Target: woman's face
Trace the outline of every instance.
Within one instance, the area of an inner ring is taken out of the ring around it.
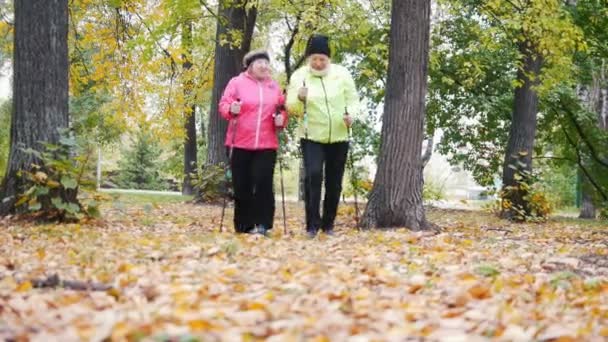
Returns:
[[[325,70],[328,66],[330,62],[330,61],[329,57],[324,54],[311,54],[309,57],[309,64],[312,69],[319,71]]]
[[[251,63],[249,67],[249,71],[252,76],[257,79],[262,79],[269,78],[270,76],[270,67],[269,63],[270,62],[265,59],[261,58],[262,59],[257,59]]]

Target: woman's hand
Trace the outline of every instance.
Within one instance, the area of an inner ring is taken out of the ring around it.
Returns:
[[[284,126],[285,120],[284,115],[282,114],[276,114],[274,117],[274,121],[275,127],[280,128]]]
[[[307,98],[308,90],[309,89],[305,86],[303,86],[299,88],[298,93],[298,99],[303,102],[305,102]]]
[[[241,108],[241,102],[237,100],[237,101],[232,102],[230,106],[230,112],[233,116],[237,116],[240,112]]]
[[[351,127],[353,123],[353,119],[352,118],[348,113],[344,113],[343,118],[345,124],[347,128],[349,128]]]

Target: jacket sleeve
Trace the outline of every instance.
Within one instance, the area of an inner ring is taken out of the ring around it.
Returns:
[[[233,102],[237,101],[237,97],[238,97],[236,89],[236,78],[232,78],[228,83],[220,100],[219,105],[219,112],[222,117],[227,120],[231,120],[232,116],[230,112],[230,106]]]
[[[298,92],[299,88],[303,86],[304,74],[301,70],[303,69],[299,69],[292,74],[287,91],[286,103],[285,103],[287,111],[289,112],[289,114],[299,118],[303,116],[304,108],[303,103],[298,98]]]
[[[363,115],[363,111],[362,111],[359,97],[354,80],[348,70],[345,67],[343,71],[344,92],[344,96],[348,111],[354,120],[361,120]]]

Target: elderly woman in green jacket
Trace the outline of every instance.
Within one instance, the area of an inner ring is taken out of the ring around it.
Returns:
[[[353,78],[345,67],[330,62],[331,53],[328,36],[315,34],[309,38],[306,50],[307,63],[292,74],[287,94],[286,106],[291,115],[299,119],[299,128],[305,173],[305,194],[306,228],[307,235],[313,239],[320,229],[327,234],[332,235],[342,187],[342,182],[349,146],[349,130],[359,109],[359,99]],[[321,185],[325,177],[325,192],[322,217],[320,213]]]

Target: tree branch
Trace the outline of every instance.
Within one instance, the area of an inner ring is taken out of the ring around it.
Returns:
[[[605,167],[608,167],[608,162],[600,157],[595,149],[592,144],[584,133],[582,128],[578,122],[577,122],[575,117],[573,113],[561,103],[561,99],[560,102],[561,106],[568,116],[568,117],[574,126],[578,134],[582,139],[585,144],[591,153],[591,157],[597,162]]]
[[[90,76],[91,74],[86,64],[83,51],[80,48],[78,42],[79,33],[78,33],[75,21],[73,19],[72,9],[70,7],[69,10],[69,17],[71,18],[70,22],[72,25],[72,29],[74,33],[75,38],[74,46],[76,50],[80,56],[82,60],[82,64],[86,73],[86,74]]]
[[[300,17],[300,12],[296,17],[296,21],[295,25],[293,29],[290,27],[288,18],[289,17],[285,16],[285,21],[291,33],[290,38],[284,49],[284,65],[288,83],[293,71],[292,67],[290,62],[292,49],[295,42],[295,36],[299,33]]]
[[[81,291],[107,291],[112,289],[113,287],[110,285],[100,283],[79,281],[73,280],[63,280],[56,274],[51,275],[46,278],[37,278],[26,280],[30,282],[33,288],[55,288],[59,287],[72,290]],[[15,281],[18,283],[21,283],[25,281]],[[0,280],[4,278],[4,276],[0,276]]]
[[[204,0],[199,0],[199,2],[203,8],[205,8],[212,16],[213,17],[217,20],[219,20],[219,18],[218,14],[213,11]]]
[[[169,51],[166,48],[162,47],[158,41],[154,40],[154,44],[160,49],[161,49],[165,56],[169,58],[171,63],[171,81],[172,81],[176,73],[177,65],[173,57]],[[153,33],[150,27],[146,24],[144,20],[139,13],[135,13],[135,14],[139,19],[150,35],[153,36]]]
[[[430,160],[431,156],[432,156],[433,148],[434,135],[432,135],[427,138],[427,144],[424,155],[423,154],[422,161],[422,165],[424,169]]]

